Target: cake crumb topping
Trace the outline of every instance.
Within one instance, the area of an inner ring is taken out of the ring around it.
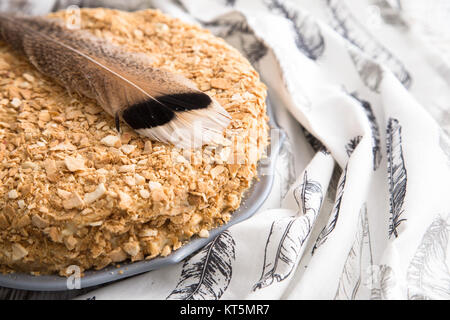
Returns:
[[[0,44],[0,270],[4,272],[20,271],[35,274],[59,273],[66,276],[69,265],[77,265],[82,270],[103,268],[112,263],[143,260],[168,255],[195,236],[208,237],[211,229],[229,221],[233,211],[239,207],[244,192],[249,188],[257,173],[257,162],[264,154],[268,141],[268,127],[265,109],[266,89],[255,70],[239,52],[206,30],[167,16],[158,11],[148,10],[131,13],[104,9],[81,9],[82,28],[132,51],[148,53],[156,67],[178,73],[191,80],[202,90],[216,99],[233,117],[221,143],[196,150],[183,150],[140,136],[123,123],[121,135],[115,131],[114,118],[105,113],[93,100],[68,92],[36,69],[4,43]],[[64,19],[64,11],[50,15]]]

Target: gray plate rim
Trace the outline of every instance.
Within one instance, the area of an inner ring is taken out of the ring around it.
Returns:
[[[202,238],[196,237],[189,242],[166,257],[159,257],[154,259],[135,262],[121,263],[119,269],[115,264],[100,270],[90,270],[86,271],[79,281],[80,287],[75,289],[81,289],[116,281],[146,272],[154,270],[177,263],[206,245],[222,232],[235,224],[243,221],[249,218],[255,214],[265,201],[271,190],[274,179],[276,161],[280,152],[281,146],[286,137],[284,131],[280,129],[274,117],[274,113],[269,99],[267,99],[267,113],[269,117],[269,123],[271,130],[278,130],[279,136],[271,141],[270,152],[265,160],[260,162],[258,167],[259,181],[253,183],[249,190],[247,190],[239,208],[232,215],[232,217],[228,223],[209,231],[209,238]],[[68,282],[74,279],[53,275],[48,275],[34,276],[30,274],[18,273],[0,274],[0,286],[16,289],[38,291],[65,291],[69,289]],[[261,172],[265,172],[262,176]]]

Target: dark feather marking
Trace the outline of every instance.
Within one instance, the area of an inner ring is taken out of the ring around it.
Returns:
[[[134,105],[124,110],[122,117],[126,123],[130,125],[133,129],[137,129],[150,128],[158,126],[163,125],[171,121],[175,116],[174,112],[168,109],[162,105],[155,101],[151,100],[147,100],[147,101],[140,103]]]
[[[192,110],[201,109],[207,108],[212,102],[211,98],[207,94],[199,92],[200,93],[186,93],[167,95],[157,97],[157,100],[161,103],[165,105],[175,112]]]
[[[314,224],[323,202],[323,193],[321,184],[313,180],[309,179],[306,170],[303,177],[303,183],[294,190],[294,197],[298,204],[302,209],[302,215],[298,217],[290,217],[286,219],[280,219],[273,222],[266,242],[263,268],[261,276],[259,280],[253,287],[253,291],[269,286],[275,282],[280,282],[287,278],[294,270],[300,260],[303,246],[309,237]]]
[[[300,16],[298,11],[294,8],[290,8],[285,2],[277,0],[271,0],[268,4],[269,9],[278,11],[287,19],[291,21],[293,29],[295,33],[295,42],[297,47],[309,58],[316,61],[323,53],[325,49],[325,44],[324,39],[317,24],[306,16]]]
[[[116,113],[115,118],[115,126],[118,133],[120,133],[120,117],[119,113]]]
[[[266,45],[261,41],[260,41],[255,37],[254,41],[243,41],[246,39],[242,38],[241,39],[241,44],[244,55],[246,56],[251,64],[255,64],[260,60],[268,53],[268,49]]]
[[[306,170],[303,176],[302,184],[295,188],[293,194],[298,207],[302,209],[302,214],[305,215],[310,211],[314,212],[314,216],[316,216],[321,207],[323,199],[323,194],[322,187],[320,183],[316,181],[308,179],[308,173]],[[313,202],[312,196],[319,195],[319,204],[315,207],[312,206],[318,203]]]
[[[315,152],[321,152],[324,154],[330,154],[330,152],[320,141],[302,126],[301,127],[301,128],[304,134],[305,138]]]
[[[293,217],[285,219],[280,219],[272,223],[268,238],[266,242],[263,268],[261,276],[257,283],[253,286],[252,290],[255,291],[269,286],[275,282],[280,282],[286,279],[294,270],[300,258],[300,254],[303,244],[308,237],[312,227],[313,221],[313,217],[309,216]],[[275,229],[283,229],[283,231],[279,230],[275,232]],[[281,238],[279,233],[281,233]]]
[[[207,108],[212,101],[210,97],[203,93],[184,93],[180,94],[166,95],[157,98],[157,100],[149,99],[144,102],[133,105],[125,110],[122,115],[123,119],[134,129],[150,128],[166,124],[173,119],[175,115],[174,112],[180,112],[199,109]]]
[[[349,47],[348,52],[361,79],[366,86],[371,90],[375,92],[379,93],[379,87],[383,78],[383,70],[379,63],[375,61],[370,58],[363,57],[363,55],[357,51],[360,49],[356,49]]]
[[[387,127],[387,139],[386,144],[387,152],[389,189],[390,197],[390,215],[389,237],[393,234],[398,237],[397,227],[407,219],[399,219],[403,212],[402,208],[407,186],[407,174],[404,162],[402,144],[401,130],[402,128],[397,119],[390,118]]]
[[[372,266],[373,262],[370,239],[370,233],[367,212],[367,207],[364,203],[360,210],[355,239],[349,252],[340,277],[338,286],[334,300],[339,300],[343,299],[347,300],[351,299],[352,300],[359,299],[358,294],[364,279],[368,276],[367,272],[367,268]]]
[[[381,154],[380,135],[379,127],[375,116],[369,102],[364,100],[357,97],[356,92],[350,95],[357,100],[361,105],[364,110],[369,121],[370,126],[372,133],[372,142],[373,164],[373,170],[376,170],[379,166],[381,162],[382,156]]]
[[[351,156],[351,155],[354,151],[358,145],[362,138],[362,136],[358,135],[350,140],[348,144],[347,144],[345,148],[346,148],[346,152],[349,157]]]
[[[333,216],[331,220],[322,230],[317,238],[311,253],[314,254],[315,250],[323,244],[334,229],[336,225],[339,215],[346,182],[347,170],[347,165],[341,176],[340,181],[338,187],[338,191],[332,212]]]
[[[390,1],[382,0],[376,0],[375,5],[380,9],[380,13],[382,18],[385,23],[395,26],[407,29],[409,28],[408,23],[403,19],[402,15],[401,1],[397,0],[395,4]]]
[[[330,9],[334,23],[333,27],[337,32],[351,43],[356,46],[369,55],[374,59],[379,62],[386,64],[388,68],[392,71],[401,83],[407,88],[411,87],[412,80],[411,76],[401,61],[395,57],[392,53],[374,38],[359,22],[353,15],[350,10],[343,1],[327,0],[328,8]]]
[[[225,2],[226,6],[234,6],[236,2],[236,0],[226,0]]]

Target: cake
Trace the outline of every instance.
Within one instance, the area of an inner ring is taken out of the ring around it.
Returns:
[[[238,51],[200,27],[167,16],[156,10],[148,10],[130,13],[99,8],[81,10],[81,28],[135,52],[142,52],[152,56],[155,66],[180,74],[194,82],[200,90],[215,98],[231,115],[232,120],[224,135],[224,142],[194,150],[184,150],[140,136],[123,123],[121,135],[115,129],[114,119],[103,111],[93,100],[71,93],[38,71],[4,42],[0,45],[0,271],[67,275],[68,266],[75,265],[83,270],[100,269],[114,263],[143,260],[168,255],[194,237],[208,237],[209,230],[229,221],[233,211],[239,207],[243,195],[257,177],[257,166],[268,144],[268,127],[265,107],[266,89],[253,67]],[[66,12],[60,11],[49,16],[64,19]]]

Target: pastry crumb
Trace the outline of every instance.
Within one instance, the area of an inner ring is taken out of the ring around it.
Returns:
[[[203,147],[198,150],[177,150],[174,146],[151,140],[136,133],[125,123],[121,123],[121,134],[116,133],[114,117],[107,115],[95,101],[77,94],[68,94],[67,90],[41,74],[21,56],[5,44],[0,43],[0,239],[0,272],[25,272],[36,275],[57,274],[68,276],[69,265],[78,265],[81,270],[100,269],[118,262],[146,260],[169,255],[195,236],[208,238],[212,229],[229,221],[257,174],[257,163],[263,156],[268,143],[268,129],[265,105],[266,88],[249,62],[235,49],[206,30],[167,16],[156,10],[128,12],[98,8],[80,10],[84,29],[133,51],[147,53],[156,67],[178,73],[194,82],[198,88],[217,100],[230,114],[232,121],[217,145]],[[64,19],[64,11],[49,15]],[[125,23],[113,24],[118,18]]]

